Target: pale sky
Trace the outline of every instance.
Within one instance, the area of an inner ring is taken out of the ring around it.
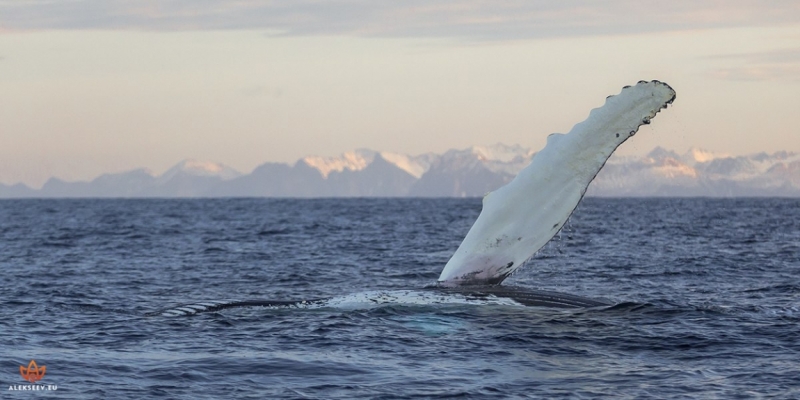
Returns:
[[[57,1],[0,0],[0,184],[24,183],[37,188],[53,175],[68,180],[89,180],[105,172],[120,172],[145,166],[158,174],[186,158],[221,162],[245,173],[267,161],[292,162],[306,155],[332,156],[358,148],[417,154],[500,142],[540,149],[549,133],[567,131],[625,85],[655,78],[668,83],[678,92],[676,102],[617,151],[623,154],[645,154],[657,145],[683,153],[692,146],[734,155],[785,150],[800,152],[800,131],[795,123],[800,107],[800,3],[796,1],[570,1],[395,1],[353,0],[264,2],[67,0]]]

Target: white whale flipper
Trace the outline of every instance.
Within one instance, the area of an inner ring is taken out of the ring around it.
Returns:
[[[549,136],[545,148],[536,154],[530,164],[509,183],[484,197],[482,212],[455,253],[445,266],[438,280],[443,285],[452,286],[470,284],[499,284],[543,246],[561,229],[584,195],[588,186],[617,147],[634,134],[642,124],[649,124],[651,118],[675,99],[675,91],[665,83],[657,81],[640,81],[636,86],[626,86],[617,96],[609,96],[602,107],[592,110],[586,120],[578,124],[567,134],[553,134]]]

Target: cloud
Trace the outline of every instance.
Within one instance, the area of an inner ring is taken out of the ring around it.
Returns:
[[[707,58],[723,60],[727,64],[734,64],[734,66],[714,69],[710,72],[710,76],[719,79],[742,81],[791,80],[800,81],[800,48],[793,48],[762,52],[758,52],[746,54],[727,54],[712,56]]]
[[[787,48],[768,51],[748,53],[726,54],[720,54],[707,57],[713,59],[737,60],[755,63],[796,63],[800,62],[800,47],[795,48]]]
[[[715,78],[720,79],[740,81],[791,80],[800,81],[800,65],[780,65],[776,66],[748,66],[725,68],[718,69],[711,71],[710,75]]]
[[[483,39],[518,39],[548,37],[634,33],[729,27],[800,24],[800,3],[795,0],[773,0],[766,7],[762,1],[730,0],[722,3],[713,0],[650,2],[623,0],[600,2],[589,0],[563,2],[510,0],[411,0],[400,2],[382,2],[371,0],[298,0],[283,2],[268,2],[252,0],[225,2],[206,0],[178,0],[158,2],[144,2],[127,0],[33,1],[0,0],[0,24],[6,31],[54,29],[119,29],[165,31],[239,29],[265,29],[287,35],[342,35],[390,37],[437,37]]]

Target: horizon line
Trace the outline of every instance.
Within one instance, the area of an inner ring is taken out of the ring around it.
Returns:
[[[379,154],[386,153],[415,157],[421,157],[427,155],[443,155],[450,151],[464,151],[478,147],[491,147],[495,146],[518,147],[530,151],[534,149],[518,144],[507,144],[500,142],[492,144],[473,145],[463,148],[451,148],[441,152],[430,151],[417,154],[408,154],[395,152],[387,150],[376,150],[365,147],[360,147],[331,156],[312,154],[305,155],[292,162],[271,161],[267,160],[258,164],[248,172],[240,171],[221,161],[191,157],[182,158],[159,174],[152,169],[145,166],[135,167],[114,172],[103,172],[90,178],[70,180],[51,175],[40,185],[34,185],[21,181],[10,183],[0,181],[0,185],[11,187],[22,185],[31,190],[41,190],[49,181],[56,180],[66,183],[90,183],[101,177],[108,175],[115,175],[139,171],[143,171],[154,178],[162,177],[171,170],[177,168],[183,163],[191,161],[211,164],[229,169],[239,175],[231,179],[251,174],[260,167],[267,164],[282,164],[292,167],[301,161],[311,157],[318,157],[326,159],[341,159],[344,155],[360,151],[371,151]],[[742,154],[731,154],[694,146],[690,146],[683,152],[657,145],[650,150],[639,154],[625,155],[613,154],[609,159],[632,158],[644,157],[656,150],[661,149],[681,155],[685,155],[695,150],[711,153],[719,158],[729,158],[744,157],[762,154],[772,155],[780,153],[798,154],[800,151],[788,150],[780,150],[769,152],[765,150]]]

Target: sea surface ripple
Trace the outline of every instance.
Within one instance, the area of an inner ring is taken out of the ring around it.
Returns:
[[[480,199],[113,199],[1,200],[0,206],[0,380],[4,398],[29,398],[29,393],[6,390],[25,383],[18,369],[33,359],[48,369],[39,384],[58,385],[52,398],[175,398],[308,399],[355,398],[398,399],[425,398],[800,398],[800,199],[614,199],[586,198],[562,232],[505,284],[611,300],[615,306],[572,310],[502,306],[393,304],[369,309],[291,309],[239,308],[180,317],[147,316],[152,311],[190,302],[260,299],[310,299],[376,290],[413,289],[431,285],[480,212]]]

